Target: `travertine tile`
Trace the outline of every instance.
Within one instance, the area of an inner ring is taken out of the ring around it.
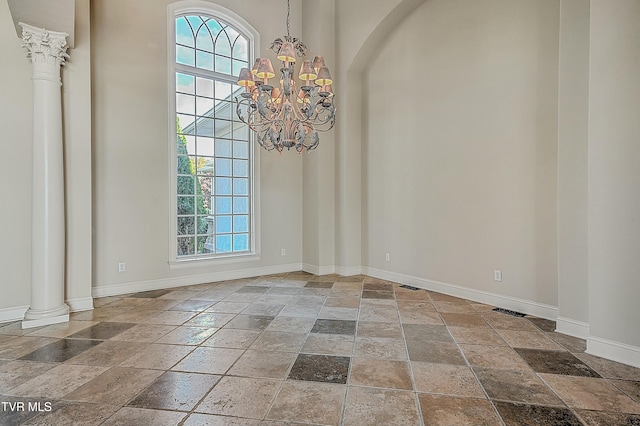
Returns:
[[[38,414],[22,424],[32,426],[50,426],[54,425],[77,426],[96,426],[100,425],[120,408],[118,406],[103,404],[79,402],[62,401],[58,401],[52,404],[51,411]]]
[[[185,413],[170,411],[144,409],[131,407],[123,407],[103,423],[104,426],[156,425],[177,425],[186,417]]]
[[[114,367],[106,371],[100,375],[76,389],[76,390],[65,396],[65,400],[71,400],[100,403],[121,406],[125,404],[156,379],[162,372],[158,370],[149,370],[133,368]]]
[[[409,364],[404,361],[399,361],[375,359],[368,359],[354,358],[352,361],[349,382],[350,385],[355,385],[386,388],[412,390],[413,386],[409,369]]]
[[[352,356],[355,340],[354,336],[346,335],[323,334],[311,333],[308,336],[301,350],[302,353],[319,354],[333,355]]]
[[[141,408],[183,411],[190,411],[206,394],[219,380],[220,376],[201,374],[177,372],[170,371],[164,373],[127,405],[134,407]]]
[[[298,333],[303,333],[305,334],[310,332],[315,322],[315,318],[295,317],[288,317],[278,316],[270,323],[266,329],[268,331],[274,331]]]
[[[192,327],[184,325],[176,328],[157,340],[157,343],[169,344],[192,345],[199,345],[212,336],[218,329],[211,327]]]
[[[298,352],[306,339],[307,335],[308,334],[282,332],[276,331],[264,331],[254,342],[251,346],[251,349],[257,350],[283,352]]]
[[[144,342],[149,343],[154,342],[176,328],[178,326],[148,324],[139,324],[113,337],[111,340],[115,341],[119,340],[123,341]]]
[[[470,345],[463,344],[459,345],[468,361],[470,365],[474,366],[515,370],[526,370],[530,371],[531,367],[526,363],[518,353],[511,348],[506,346],[496,346]]]
[[[157,369],[164,370],[169,369],[191,352],[195,348],[188,346],[183,346],[159,344],[151,344],[128,359],[122,362],[119,366],[152,369]]]
[[[225,376],[219,382],[196,408],[194,411],[199,413],[225,415],[228,416],[261,419],[265,417],[280,385],[280,381],[269,379],[263,379]]]
[[[333,425],[339,425],[346,391],[346,385],[292,381],[285,381],[282,386],[268,414],[267,419],[285,422],[300,422],[312,424]]]
[[[286,377],[292,364],[296,357],[296,353],[290,353],[266,351],[247,350],[235,363],[232,368],[228,371],[228,375],[245,377],[277,379],[284,380]]]
[[[4,343],[0,347],[0,359],[9,360],[17,359],[47,345],[54,343],[58,340],[54,338],[40,337],[18,336]]]
[[[0,365],[0,394],[5,394],[11,389],[26,382],[51,369],[52,365],[51,364],[17,360],[7,362]]]
[[[498,329],[497,332],[509,345],[515,348],[546,349],[547,350],[561,351],[565,349],[559,345],[542,332],[540,331],[530,331],[510,330]]]
[[[363,425],[420,425],[420,419],[416,403],[416,399],[413,392],[361,387],[350,387],[347,397],[344,419],[344,424]]]
[[[425,425],[440,425],[473,426],[481,425],[492,426],[501,426],[502,424],[488,400],[484,399],[468,398],[439,395],[419,394],[419,399],[421,410]]]
[[[481,384],[491,399],[538,405],[563,406],[564,404],[538,376],[533,371],[521,370],[508,370],[492,368],[474,367],[474,370]]]
[[[250,346],[261,333],[261,331],[232,329],[219,329],[216,333],[201,344],[202,346],[244,349],[251,347]]]
[[[125,341],[106,341],[93,347],[66,361],[67,363],[72,364],[92,365],[101,366],[112,366],[117,365],[124,361],[138,352],[144,349],[147,345],[146,343],[131,342]]]
[[[242,355],[243,351],[238,349],[203,347],[198,347],[180,362],[171,369],[177,371],[193,372],[211,374],[224,374],[235,362]]]
[[[544,426],[555,426],[559,425],[574,426],[581,426],[581,423],[575,415],[568,409],[564,407],[547,407],[543,406],[514,403],[502,401],[498,401],[494,403],[496,407],[506,424],[511,425],[525,425],[530,424]]]
[[[384,359],[391,360],[407,360],[407,350],[403,341],[395,339],[360,337],[356,337],[354,353],[355,357],[368,358]]]
[[[82,330],[97,324],[97,321],[82,321],[72,320],[72,321],[56,324],[55,324],[40,328],[27,334],[30,336],[36,336],[58,338],[63,338]]]
[[[34,397],[40,397],[54,399],[60,399],[101,374],[109,368],[105,367],[72,365],[61,364],[38,376],[10,390],[8,394],[13,396]]]
[[[411,362],[417,392],[467,397],[483,398],[485,395],[481,387],[470,368],[466,366],[418,362]]]
[[[632,414],[640,414],[640,403],[633,400],[606,380],[598,378],[584,377],[565,376],[550,374],[539,374],[542,378],[558,395],[569,407],[581,409],[601,411],[617,411]]]

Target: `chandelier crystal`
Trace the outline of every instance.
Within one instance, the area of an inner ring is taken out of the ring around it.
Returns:
[[[239,75],[237,84],[245,88],[245,92],[236,98],[237,104],[236,112],[240,120],[256,133],[258,143],[268,151],[275,150],[282,152],[285,148],[289,150],[293,148],[300,153],[315,149],[319,143],[318,132],[330,130],[335,124],[335,108],[331,74],[322,56],[316,56],[313,61],[304,60],[299,68],[298,77],[301,81],[300,89],[296,89],[295,66],[297,57],[304,57],[309,49],[302,41],[290,35],[289,21],[290,13],[290,0],[287,0],[287,35],[274,41],[270,47],[282,64],[278,86],[272,86],[268,80],[276,76],[271,61],[267,58],[257,58],[252,69],[242,68]]]

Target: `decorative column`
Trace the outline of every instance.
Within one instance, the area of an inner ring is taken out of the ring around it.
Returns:
[[[33,65],[33,154],[32,209],[31,304],[24,317],[21,328],[29,328],[69,321],[69,309],[65,302],[64,270],[65,260],[64,176],[62,132],[62,116],[60,67],[68,56],[66,38],[69,34],[41,29],[19,22],[22,29],[22,38],[27,54]]]

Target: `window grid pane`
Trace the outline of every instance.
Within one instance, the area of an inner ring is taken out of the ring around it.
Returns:
[[[215,19],[205,16],[188,15],[176,18],[176,63],[181,65],[181,71],[176,73],[177,151],[178,165],[176,172],[177,192],[176,228],[177,257],[209,257],[213,254],[247,253],[251,250],[252,197],[250,183],[249,133],[245,126],[237,121],[233,101],[242,88],[235,84],[235,75],[250,62],[248,39],[230,26]],[[206,78],[194,71],[198,68],[229,75],[229,78]],[[194,72],[187,71],[185,65],[193,68]]]

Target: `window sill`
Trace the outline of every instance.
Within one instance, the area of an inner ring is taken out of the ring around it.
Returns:
[[[247,253],[247,254],[223,256],[211,257],[191,258],[176,260],[172,260],[168,262],[171,270],[176,269],[196,268],[219,265],[246,262],[254,262],[260,260],[260,253]]]

